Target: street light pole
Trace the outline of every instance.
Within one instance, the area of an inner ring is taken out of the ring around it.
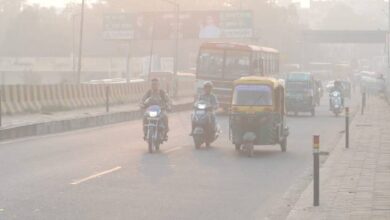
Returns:
[[[176,30],[174,54],[174,69],[173,71],[175,75],[177,75],[178,69],[178,64],[179,50],[179,46],[180,28],[180,4],[175,1],[169,0],[162,0],[172,5],[176,8]]]
[[[76,22],[76,17],[80,15],[81,14],[73,14],[72,17],[72,69],[73,75],[76,75],[76,46],[75,31],[76,27],[75,20]]]
[[[79,46],[78,61],[77,78],[77,83],[81,83],[81,76],[82,60],[83,44],[83,40],[84,22],[84,16],[85,0],[82,0],[81,7],[81,12],[80,27]]]

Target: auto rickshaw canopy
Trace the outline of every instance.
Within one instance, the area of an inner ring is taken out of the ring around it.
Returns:
[[[278,79],[270,77],[254,76],[246,76],[234,81],[234,87],[233,92],[236,92],[236,88],[242,85],[266,85],[271,89],[272,93],[272,102],[268,104],[262,105],[242,105],[234,103],[234,96],[232,102],[232,112],[245,112],[249,113],[264,112],[272,112],[279,113],[284,116],[285,112],[284,86]]]
[[[272,88],[276,88],[283,85],[281,83],[278,79],[272,77],[254,76],[244,76],[246,77],[242,77],[234,81],[234,85],[245,84],[259,84],[259,85],[263,84],[271,86]]]

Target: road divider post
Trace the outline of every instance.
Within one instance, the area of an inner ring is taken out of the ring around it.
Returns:
[[[3,113],[2,104],[2,92],[0,89],[0,127],[2,127],[2,111]]]
[[[345,148],[347,148],[348,150],[349,146],[349,116],[350,114],[349,107],[346,107],[345,112]]]
[[[320,136],[318,135],[314,135],[313,138],[313,197],[314,195],[313,201],[313,205],[315,206],[319,206],[319,163],[319,157],[320,153],[319,149],[320,145]]]
[[[320,136],[318,135],[314,135],[313,138],[313,205],[315,206],[319,206],[320,202],[320,161],[319,157],[322,155],[329,155],[329,153],[327,152],[321,152],[320,149]]]

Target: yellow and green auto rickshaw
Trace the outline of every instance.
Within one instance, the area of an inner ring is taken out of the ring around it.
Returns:
[[[234,145],[237,151],[241,150],[253,157],[254,145],[280,145],[282,151],[285,152],[287,147],[287,138],[289,134],[289,130],[286,124],[285,111],[284,86],[276,79],[267,77],[251,76],[240,78],[234,82],[232,104],[229,119],[230,125],[230,138]]]

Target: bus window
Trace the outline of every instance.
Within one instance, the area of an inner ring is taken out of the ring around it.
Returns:
[[[264,56],[264,74],[269,74],[269,61],[268,54],[265,53]]]
[[[198,67],[197,74],[202,76],[215,78],[222,77],[223,66],[224,54],[223,50],[212,50],[208,49],[210,50],[202,50],[200,53],[198,63]]]
[[[229,78],[234,79],[238,78],[242,76],[245,76],[250,74],[251,64],[250,60],[251,56],[250,57],[251,53],[246,51],[240,51],[228,50],[226,51],[225,70],[225,74],[224,78]]]
[[[255,53],[253,53],[253,72],[257,75],[262,75],[263,71],[262,72],[263,68],[263,64],[262,57],[261,53],[257,52]]]

